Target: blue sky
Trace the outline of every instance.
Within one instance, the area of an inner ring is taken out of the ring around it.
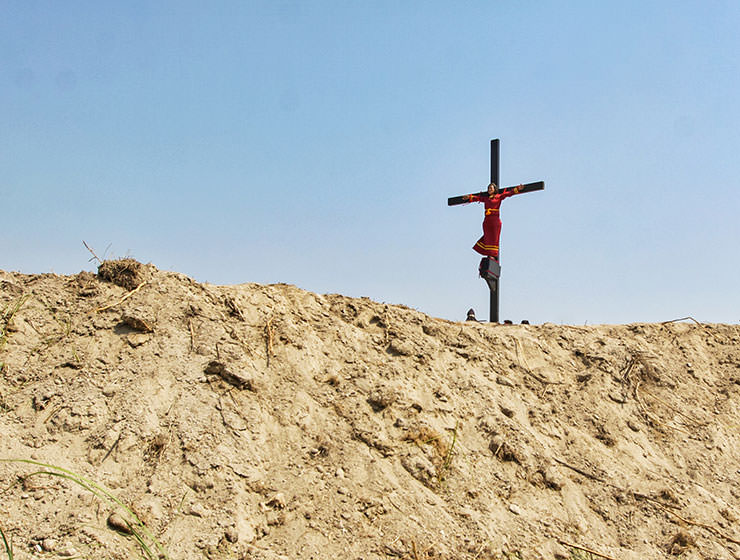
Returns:
[[[701,321],[740,322],[739,253],[740,167],[740,3],[732,1],[415,2],[379,1],[53,2],[0,0],[0,268],[28,273],[94,270],[83,240],[105,257],[129,256],[215,284],[287,282],[318,293],[336,293],[407,305],[437,317],[461,320],[470,306],[487,318],[488,292],[477,274],[478,255],[470,249],[481,233],[481,205],[447,208],[448,196],[483,190],[489,178],[489,140],[501,138],[501,180],[504,186],[544,179],[547,189],[503,202],[501,319],[583,324],[671,320],[689,315]]]

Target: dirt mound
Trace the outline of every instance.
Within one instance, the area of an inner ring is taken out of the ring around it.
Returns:
[[[315,295],[288,285],[211,286],[148,266],[145,275],[125,284],[86,272],[71,277],[0,272],[0,492],[0,527],[18,559],[66,557],[127,559],[135,557],[281,559],[528,559],[651,558],[740,559],[740,435],[740,326],[684,323],[581,327],[546,325],[500,326],[435,319],[408,308],[334,295]]]

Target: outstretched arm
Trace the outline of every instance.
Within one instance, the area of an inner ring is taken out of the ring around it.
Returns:
[[[504,189],[500,194],[500,199],[504,199],[513,196],[517,194],[521,194],[525,185],[521,184],[517,186]]]

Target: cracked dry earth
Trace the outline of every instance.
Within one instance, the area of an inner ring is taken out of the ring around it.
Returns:
[[[0,541],[0,558],[343,559],[702,559],[740,559],[740,326],[685,322],[577,327],[551,324],[511,326],[443,321],[409,308],[335,295],[318,295],[287,285],[213,286],[133,261],[116,270],[67,276],[0,273],[0,527],[8,545]]]

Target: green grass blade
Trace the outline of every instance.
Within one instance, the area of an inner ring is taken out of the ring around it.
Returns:
[[[2,539],[6,554],[7,554],[8,560],[13,560],[13,552],[12,543],[7,540],[4,532],[0,526],[0,536]]]
[[[153,553],[146,540],[154,544],[162,558],[169,560],[169,556],[163,546],[154,535],[130,508],[108,490],[96,482],[61,467],[27,459],[0,459],[0,462],[23,463],[49,470],[36,471],[27,476],[33,476],[44,475],[57,477],[68,480],[87,490],[100,499],[123,510],[134,522],[126,521],[132,531],[132,535],[138,542],[148,558],[156,559],[157,555]]]
[[[8,304],[2,312],[2,317],[0,317],[0,321],[3,323],[1,332],[0,333],[0,349],[7,339],[7,330],[9,325],[16,313],[17,313],[30,297],[30,295],[24,295],[13,304]]]

